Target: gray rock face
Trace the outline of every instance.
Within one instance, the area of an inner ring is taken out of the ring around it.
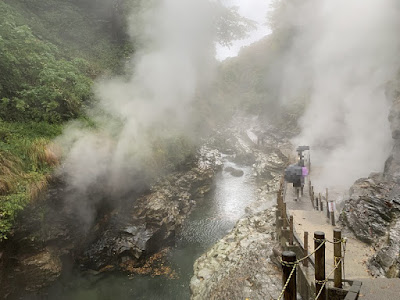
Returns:
[[[394,225],[392,225],[388,233],[386,245],[383,246],[369,262],[369,267],[372,273],[376,276],[383,276],[391,278],[400,278],[400,217],[394,221]]]
[[[391,153],[385,164],[384,172],[385,176],[394,180],[400,183],[400,88],[399,90],[400,84],[399,82],[396,83],[390,83],[386,90],[386,95],[388,99],[392,104],[390,111],[389,116],[390,127],[392,132],[392,137],[394,140],[394,145]]]
[[[399,277],[400,271],[400,186],[395,182],[384,179],[382,174],[373,174],[368,178],[357,180],[350,190],[350,199],[346,202],[342,213],[340,217],[341,221],[351,229],[359,239],[369,244],[372,244],[377,251],[368,263],[369,269],[374,276]]]
[[[341,218],[345,223],[355,234],[359,239],[367,243],[372,244],[378,239],[386,234],[389,225],[393,217],[393,199],[390,199],[390,194],[391,186],[389,182],[380,180],[381,175],[376,174],[368,178],[363,178],[356,181],[350,190],[350,199],[345,204]]]
[[[99,232],[98,237],[89,244],[79,260],[84,267],[98,271],[118,269],[124,269],[133,266],[138,266],[143,263],[145,258],[159,250],[164,246],[173,245],[176,231],[181,229],[181,225],[198,198],[202,198],[209,190],[216,170],[221,167],[220,152],[203,147],[200,151],[199,159],[195,167],[188,171],[171,174],[153,185],[149,193],[138,198],[130,205],[125,205],[113,212],[110,221]]]
[[[358,179],[350,189],[350,198],[345,204],[341,219],[355,234],[359,239],[367,243],[372,244],[377,251],[368,263],[369,268],[372,274],[376,276],[399,277],[400,273],[400,97],[399,82],[394,82],[387,85],[386,94],[388,100],[392,102],[389,118],[394,144],[391,154],[386,161],[383,174],[371,174],[369,178]]]
[[[281,274],[278,268],[271,262],[270,257],[273,247],[277,244],[274,240],[274,235],[275,229],[273,224],[275,220],[273,210],[266,210],[257,214],[240,220],[232,231],[197,260],[194,265],[194,276],[192,277],[190,286],[192,295],[191,300],[216,299],[275,299],[279,296],[281,289]]]

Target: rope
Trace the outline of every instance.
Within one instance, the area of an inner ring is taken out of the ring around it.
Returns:
[[[280,261],[282,265],[286,266],[297,265],[306,259],[307,259],[311,256],[323,246],[325,242],[322,242],[318,247],[314,249],[315,250],[306,256],[293,262],[288,262],[281,260]]]
[[[329,279],[329,278],[338,267],[340,263],[343,259],[344,258],[340,258],[338,262],[337,260],[337,263],[335,263],[334,267],[327,277],[323,280],[322,281],[316,280],[315,279],[315,283],[319,284],[323,284],[322,285],[320,289],[318,294],[317,294],[315,299],[318,300],[318,299],[322,292],[324,287],[328,281]]]
[[[296,263],[294,261],[293,267],[290,274],[289,275],[289,276],[277,300],[280,300],[282,297],[289,283],[292,276],[293,275],[296,268],[298,264],[294,264]]]
[[[342,271],[343,275],[343,279],[345,280],[345,260],[344,260],[346,252],[346,248],[347,238],[344,238],[344,243],[342,244],[343,252],[343,256],[342,267],[343,273]]]
[[[337,257],[339,256],[334,256],[334,267],[333,269],[325,279],[326,280],[318,281],[320,280],[315,280],[315,282],[322,285],[318,294],[317,294],[315,299],[318,300],[318,299],[322,292],[324,287],[328,281],[330,276],[332,275],[335,270],[339,267],[340,263],[342,263],[343,273],[343,277],[345,280],[344,276],[345,272],[344,271],[344,265],[345,251],[347,240],[347,238],[345,237],[339,240],[334,239],[334,242],[330,242],[336,244],[341,242],[344,250],[343,252],[343,256]]]

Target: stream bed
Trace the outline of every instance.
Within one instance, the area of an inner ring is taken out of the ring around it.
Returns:
[[[232,162],[225,155],[224,160],[224,168],[230,167],[243,172],[242,176],[235,177],[229,172],[222,170],[214,177],[214,187],[204,198],[200,200],[184,223],[182,232],[178,234],[175,246],[167,253],[167,262],[177,276],[173,279],[162,276],[133,275],[104,273],[99,275],[82,274],[79,270],[73,269],[63,273],[62,277],[54,284],[36,296],[29,295],[18,299],[72,299],[76,300],[129,299],[171,299],[184,300],[190,298],[189,281],[193,275],[193,263],[197,258],[232,229],[237,221],[245,214],[245,209],[256,197],[256,186],[252,173],[252,168],[240,166]]]

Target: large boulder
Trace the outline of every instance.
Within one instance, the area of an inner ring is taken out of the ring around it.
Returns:
[[[394,204],[390,194],[392,188],[392,184],[386,181],[382,181],[382,174],[373,174],[368,178],[362,178],[356,181],[350,189],[349,198],[345,203],[341,216],[341,220],[352,230],[359,239],[367,243],[372,244],[379,238],[385,235],[394,216],[393,213],[393,208]]]
[[[266,210],[255,215],[244,218],[240,220],[232,231],[198,259],[196,261],[194,265],[194,275],[191,280],[190,287],[192,295],[191,300],[214,299],[275,299],[279,296],[281,289],[281,274],[279,270],[272,262],[270,258],[273,248],[277,245],[274,236],[275,232],[274,223],[275,219],[273,210]]]
[[[350,228],[359,239],[373,246],[377,251],[369,261],[368,266],[372,274],[376,276],[398,277],[400,274],[400,187],[396,182],[385,180],[383,174],[371,174],[369,178],[358,179],[350,189],[350,198],[345,203],[343,211],[340,217],[341,221]]]

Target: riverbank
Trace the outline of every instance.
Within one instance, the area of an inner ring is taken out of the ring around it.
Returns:
[[[255,197],[246,209],[246,215],[239,220],[232,231],[196,260],[194,267],[194,275],[191,280],[191,300],[210,299],[237,299],[241,298],[258,299],[278,298],[281,288],[281,275],[279,267],[274,264],[271,256],[273,248],[277,246],[275,239],[275,218],[273,206],[276,200],[276,194],[283,171],[288,161],[287,155],[290,151],[290,144],[285,137],[276,135],[276,131],[271,126],[267,130],[259,128],[260,124],[254,123],[241,127],[250,129],[239,131],[231,134],[236,136],[236,142],[234,148],[241,153],[238,157],[253,157],[252,167],[253,175],[256,180],[258,189]],[[264,143],[259,143],[261,135]],[[252,123],[249,119],[241,121]]]
[[[10,297],[27,294],[24,290],[34,292],[27,298],[31,299],[36,292],[56,282],[61,275],[78,266],[81,271],[94,273],[113,272],[139,273],[141,267],[145,266],[155,253],[168,246],[174,245],[176,232],[181,230],[182,223],[195,205],[210,190],[214,175],[221,167],[221,157],[218,151],[203,145],[199,150],[195,159],[190,161],[186,170],[172,173],[155,183],[150,190],[141,195],[133,195],[129,198],[116,201],[114,207],[106,205],[99,209],[99,214],[94,223],[89,229],[68,205],[68,189],[60,182],[55,182],[48,192],[44,200],[24,211],[21,215],[13,236],[2,245],[1,270],[1,297]]]

